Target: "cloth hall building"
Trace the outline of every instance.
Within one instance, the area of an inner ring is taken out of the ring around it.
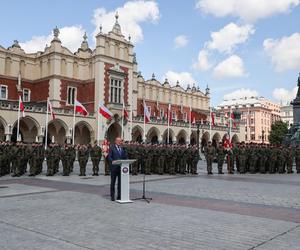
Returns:
[[[16,132],[19,94],[21,95],[25,108],[26,116],[20,119],[20,132],[22,140],[26,142],[44,141],[45,135],[45,127],[48,126],[48,137],[58,143],[71,142],[73,130],[73,106],[76,99],[84,105],[89,113],[87,117],[76,115],[75,126],[75,143],[89,143],[97,139],[102,140],[106,137],[112,141],[116,136],[120,136],[123,121],[124,140],[144,140],[148,142],[164,142],[169,141],[175,143],[196,143],[198,130],[200,143],[205,144],[208,140],[221,141],[228,130],[224,124],[218,124],[210,129],[208,122],[210,118],[210,95],[208,87],[204,92],[194,86],[183,89],[178,82],[176,86],[170,86],[167,79],[162,83],[156,80],[154,74],[150,80],[145,80],[139,72],[133,44],[122,35],[121,28],[117,18],[110,33],[104,34],[101,28],[96,36],[96,45],[94,50],[90,49],[85,34],[80,48],[74,54],[67,48],[62,46],[59,36],[59,29],[55,28],[50,46],[46,46],[44,50],[33,53],[25,53],[17,41],[9,48],[0,47],[0,140],[16,141]],[[98,114],[98,105],[100,101],[114,114],[113,119],[107,120]],[[49,121],[46,126],[46,109],[48,97],[56,114],[55,120],[49,117]],[[143,118],[143,103],[144,99],[148,107],[152,120],[144,127]],[[244,137],[243,127],[233,128],[231,136],[235,142]],[[170,105],[173,120],[169,127],[168,133],[166,114]],[[128,121],[122,119],[123,101],[129,113]],[[195,122],[190,126],[190,112]]]

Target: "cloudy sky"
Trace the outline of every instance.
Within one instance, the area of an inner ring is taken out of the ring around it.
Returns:
[[[154,71],[157,80],[163,81],[167,77],[171,83],[175,84],[177,80],[184,86],[195,83],[204,91],[207,83],[211,89],[213,106],[219,104],[222,100],[247,96],[263,96],[278,102],[286,102],[294,98],[296,91],[297,77],[300,70],[300,0],[200,0],[170,1],[166,0],[148,1],[95,0],[91,1],[77,0],[51,0],[46,1],[34,0],[20,1],[1,1],[0,28],[1,32],[0,45],[9,47],[16,38],[27,52],[33,52],[44,49],[45,45],[50,43],[52,37],[51,32],[56,25],[61,29],[61,38],[63,45],[75,52],[80,45],[84,31],[88,34],[90,47],[94,47],[94,36],[98,31],[101,23],[105,32],[111,30],[114,20],[114,12],[119,11],[119,20],[123,33],[127,38],[129,34],[136,50],[139,68],[145,79],[149,79]]]

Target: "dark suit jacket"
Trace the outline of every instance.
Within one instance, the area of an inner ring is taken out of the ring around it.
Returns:
[[[113,161],[118,160],[124,159],[128,159],[128,158],[127,154],[125,150],[121,145],[121,152],[120,154],[115,144],[113,144],[109,149],[108,159],[111,171],[112,170],[119,169],[120,167],[120,165],[116,165],[112,164]]]

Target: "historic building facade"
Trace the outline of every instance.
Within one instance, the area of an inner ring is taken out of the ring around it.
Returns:
[[[75,127],[75,143],[87,143],[96,139],[103,140],[106,136],[111,140],[121,134],[123,101],[130,115],[129,121],[124,121],[123,132],[125,140],[144,140],[150,142],[165,142],[169,133],[169,142],[196,143],[198,130],[200,140],[205,143],[210,139],[217,141],[221,140],[227,132],[227,127],[220,125],[208,129],[210,96],[208,87],[204,93],[194,86],[184,89],[177,83],[176,87],[171,87],[167,80],[163,83],[158,82],[153,74],[152,79],[146,81],[138,71],[133,43],[123,37],[117,15],[116,21],[111,32],[104,34],[101,27],[96,37],[96,49],[90,49],[85,34],[80,48],[74,53],[61,45],[58,28],[53,29],[53,39],[50,45],[45,47],[44,51],[29,54],[24,52],[17,41],[9,48],[0,47],[0,140],[16,140],[16,129],[19,94],[24,102],[26,116],[20,119],[20,131],[23,141],[44,141],[46,125],[48,128],[48,137],[58,143],[71,142],[73,131],[73,110],[75,99],[79,101],[87,108],[89,115],[85,117],[76,114]],[[114,115],[113,119],[108,121],[98,114],[98,103],[102,101]],[[46,124],[46,109],[47,97],[51,102],[57,117],[53,120],[49,118],[50,123]],[[144,99],[153,118],[146,124],[144,132],[143,117],[143,104]],[[235,128],[232,136],[236,142],[243,137],[243,128]],[[167,122],[166,115],[171,104],[172,121],[167,134]],[[195,123],[190,126],[190,109],[194,118]]]
[[[220,112],[226,112],[238,110],[241,115],[241,121],[245,126],[245,137],[240,139],[247,142],[255,142],[257,143],[268,142],[268,138],[271,128],[272,123],[276,121],[281,119],[280,112],[280,105],[272,102],[262,97],[253,97],[249,98],[244,98],[228,100],[224,100],[217,108]]]

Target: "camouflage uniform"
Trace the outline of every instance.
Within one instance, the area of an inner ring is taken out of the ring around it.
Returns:
[[[90,156],[92,161],[93,167],[93,174],[94,176],[98,176],[99,174],[99,165],[102,155],[102,151],[101,147],[100,147],[96,144],[91,148],[90,152]]]
[[[80,167],[80,172],[79,176],[86,176],[86,167],[88,160],[89,155],[89,151],[87,147],[83,145],[81,145],[78,150],[78,159]]]
[[[216,147],[216,151],[218,166],[218,172],[219,174],[223,174],[223,168],[224,160],[226,152],[221,142],[217,148]]]
[[[207,172],[208,174],[212,174],[212,165],[215,154],[215,149],[211,144],[210,142],[209,145],[205,147],[204,152],[207,164]]]

